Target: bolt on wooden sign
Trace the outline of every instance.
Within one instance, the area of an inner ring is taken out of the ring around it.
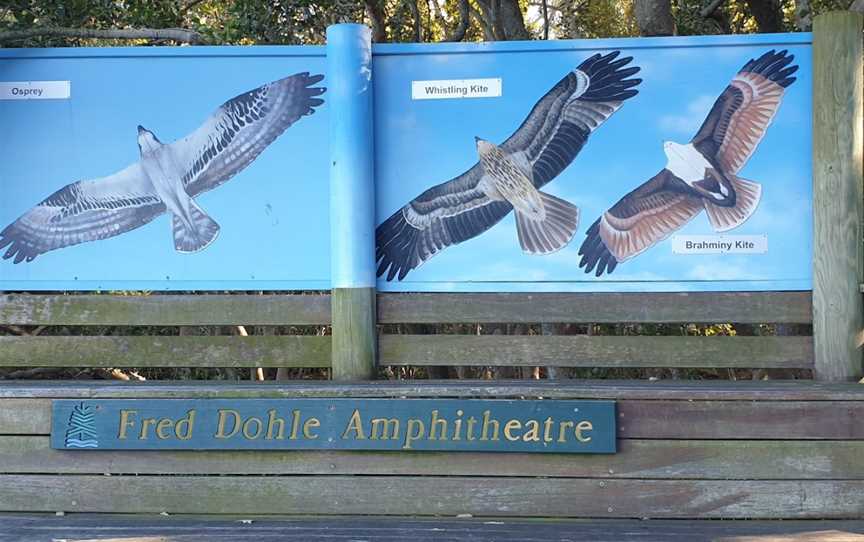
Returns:
[[[609,401],[363,399],[314,399],[164,400],[57,400],[53,402],[51,448],[65,450],[245,450],[339,449],[352,450],[541,452],[550,453],[614,453],[616,449],[615,402]]]
[[[812,288],[811,35],[802,34],[459,44],[370,44],[359,31],[357,37],[323,47],[157,48],[0,51],[0,152],[0,290],[293,290],[330,288],[341,271],[331,267],[331,239],[348,237],[357,255],[373,254],[362,272],[383,291],[600,291],[807,290]],[[346,155],[374,173],[374,181],[351,194],[375,194],[364,199],[328,190]],[[330,210],[355,213],[374,227],[374,235],[339,227]],[[361,137],[335,138],[332,122],[349,117],[372,129]],[[358,48],[356,65],[331,62],[341,47]],[[363,84],[351,97],[339,93],[340,82],[361,78]]]

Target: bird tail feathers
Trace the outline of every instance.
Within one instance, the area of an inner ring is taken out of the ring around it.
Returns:
[[[731,175],[730,180],[736,195],[736,204],[731,207],[718,206],[705,199],[703,203],[713,229],[718,232],[724,232],[740,226],[754,213],[761,199],[762,189],[761,184]]]
[[[572,239],[577,229],[579,220],[579,211],[578,207],[564,200],[548,194],[540,192],[541,199],[546,213],[544,220],[537,220],[517,210],[516,215],[517,230],[519,241],[523,251],[530,254],[548,254],[559,250],[566,246]]]
[[[173,217],[173,228],[175,249],[179,252],[184,253],[190,253],[200,251],[204,249],[212,243],[218,236],[221,227],[211,218],[192,200],[190,210],[190,217],[192,221],[191,228],[175,214]]]

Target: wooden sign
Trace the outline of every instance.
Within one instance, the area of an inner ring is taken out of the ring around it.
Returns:
[[[268,399],[209,400],[54,400],[51,445],[56,450],[170,450],[311,449],[587,453],[612,453],[616,452],[615,405],[613,401],[473,400],[395,399]]]

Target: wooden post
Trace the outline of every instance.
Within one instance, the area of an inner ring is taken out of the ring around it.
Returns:
[[[815,376],[820,381],[845,381],[860,378],[862,374],[862,354],[861,349],[864,306],[860,289],[864,264],[862,257],[862,222],[864,218],[864,166],[862,162],[864,100],[862,94],[864,67],[862,63],[862,34],[864,15],[843,11],[823,14],[815,19],[813,53],[813,134],[814,216],[813,317],[815,354]]]
[[[330,126],[330,194],[332,310],[332,379],[337,380],[354,380],[371,379],[374,374],[377,347],[375,300],[375,240],[371,57],[371,32],[368,27],[356,24],[338,24],[327,28],[328,87]]]

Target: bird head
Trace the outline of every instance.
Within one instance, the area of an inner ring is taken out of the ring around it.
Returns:
[[[158,148],[161,144],[157,137],[150,131],[138,124],[138,143],[141,154],[151,152]]]
[[[475,142],[478,152],[482,156],[488,154],[496,148],[496,146],[490,142],[483,139],[475,136]]]

